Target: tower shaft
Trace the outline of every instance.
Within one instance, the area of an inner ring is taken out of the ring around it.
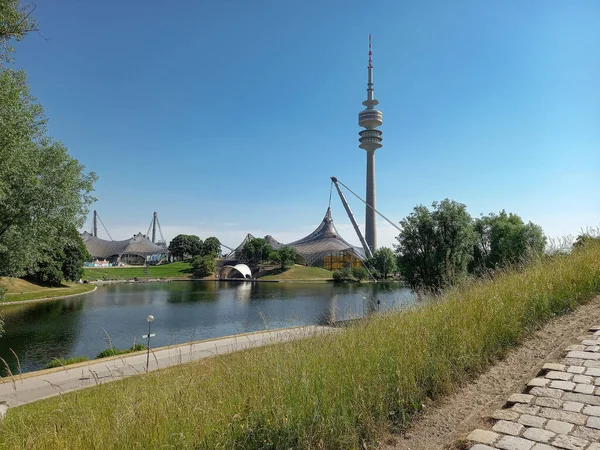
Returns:
[[[367,153],[366,190],[366,202],[367,202],[365,218],[366,218],[365,229],[365,237],[367,244],[371,250],[371,252],[375,252],[377,245],[376,216],[375,210],[376,206],[375,169],[375,150],[368,150]]]
[[[382,147],[382,131],[377,128],[383,124],[383,113],[374,107],[379,103],[374,97],[373,78],[372,49],[372,43],[371,36],[369,36],[369,58],[367,92],[367,99],[362,103],[366,108],[359,113],[359,125],[366,129],[359,132],[359,147],[367,152],[366,194],[365,237],[367,244],[373,253],[376,251],[377,245],[376,214],[375,209],[376,205],[375,180],[375,150]]]

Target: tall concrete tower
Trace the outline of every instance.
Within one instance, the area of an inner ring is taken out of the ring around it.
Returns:
[[[366,216],[365,233],[366,241],[372,252],[376,252],[377,244],[376,217],[375,209],[376,205],[375,180],[375,150],[379,149],[382,145],[382,131],[377,129],[383,122],[383,113],[374,107],[379,103],[374,97],[373,80],[372,47],[372,39],[369,35],[369,59],[368,72],[367,99],[362,104],[367,108],[359,113],[358,120],[359,125],[366,129],[359,132],[359,147],[367,151],[366,192]]]

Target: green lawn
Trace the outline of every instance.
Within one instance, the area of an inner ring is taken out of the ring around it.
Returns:
[[[51,287],[41,286],[18,278],[0,277],[0,283],[8,288],[6,295],[0,302],[9,302],[29,300],[44,298],[52,298],[84,293],[89,292],[94,289],[95,285],[85,284],[79,284],[68,282],[64,282],[62,287]]]
[[[148,277],[153,278],[188,278],[192,275],[190,263],[184,262],[174,262],[172,263],[148,267],[148,274],[144,271],[144,267],[121,267],[99,268],[85,268],[83,279],[91,281],[102,280],[144,278]]]
[[[525,268],[498,272],[493,278],[473,280],[405,310],[372,316],[334,333],[215,357],[113,382],[10,409],[0,427],[0,448],[50,449],[127,448],[143,449],[174,448],[215,449],[353,449],[376,448],[386,432],[403,430],[429,399],[439,398],[483,371],[543,324],[557,315],[567,313],[598,293],[600,285],[600,245],[590,245],[572,253],[545,257]]]
[[[274,269],[270,271],[265,275],[260,277],[261,280],[285,280],[289,281],[296,280],[333,280],[332,272],[328,270],[316,267],[308,267],[299,265],[295,265],[282,271],[279,269]]]

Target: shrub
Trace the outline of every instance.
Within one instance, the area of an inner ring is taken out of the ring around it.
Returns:
[[[199,277],[205,277],[214,274],[216,266],[215,259],[213,256],[210,255],[206,256],[197,256],[193,259],[192,263],[192,267],[194,276]]]
[[[360,266],[352,268],[352,275],[357,281],[361,281],[368,278],[368,273],[364,266]]]
[[[333,279],[336,281],[356,281],[356,280],[353,275],[352,269],[350,268],[343,268],[333,273]]]

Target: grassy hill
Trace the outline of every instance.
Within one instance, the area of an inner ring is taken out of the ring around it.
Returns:
[[[172,263],[155,266],[149,266],[146,272],[143,266],[137,267],[122,267],[84,268],[84,280],[94,281],[99,280],[145,278],[189,278],[192,274],[190,263],[184,262],[174,262]]]
[[[328,270],[316,267],[308,267],[299,265],[295,265],[285,269],[275,269],[268,271],[263,275],[258,278],[262,280],[284,280],[288,281],[297,280],[332,280],[332,272]]]
[[[88,292],[94,289],[94,285],[84,285],[66,282],[60,287],[51,287],[41,286],[21,279],[8,277],[0,277],[0,284],[6,287],[7,291],[4,299],[0,301],[7,302],[29,300],[44,298],[60,297]]]

